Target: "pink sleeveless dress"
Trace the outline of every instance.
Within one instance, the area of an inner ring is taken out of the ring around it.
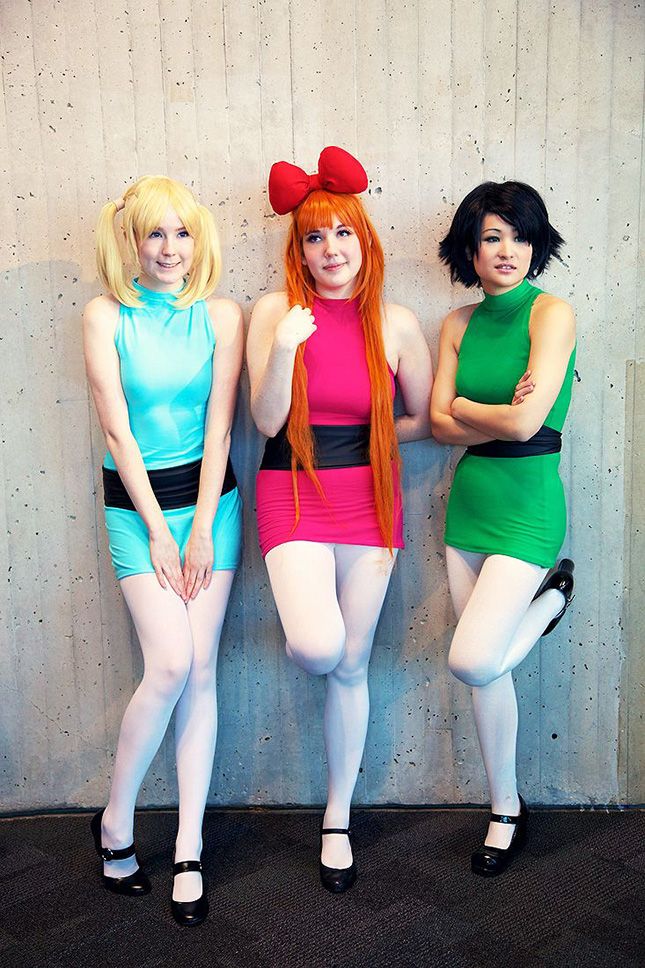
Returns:
[[[323,501],[304,471],[297,471],[301,518],[294,530],[295,510],[291,470],[259,469],[256,484],[257,520],[260,546],[263,556],[279,544],[297,540],[383,547],[383,540],[377,523],[372,472],[369,462],[356,465],[317,469],[325,497]],[[306,343],[304,361],[308,377],[309,420],[312,425],[327,428],[345,428],[370,425],[371,393],[363,330],[358,308],[358,300],[335,300],[316,297],[313,308],[317,329]],[[394,548],[404,548],[400,484],[394,463],[395,512],[392,540]],[[395,391],[394,377],[390,370],[393,399]]]

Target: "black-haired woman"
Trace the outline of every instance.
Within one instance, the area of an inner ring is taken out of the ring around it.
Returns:
[[[525,658],[540,636],[554,628],[572,598],[573,562],[564,558],[552,573],[566,528],[566,506],[558,471],[562,427],[570,401],[575,353],[575,322],[572,308],[560,299],[542,292],[529,282],[544,270],[552,257],[557,257],[564,240],[551,225],[541,196],[527,184],[486,182],[470,192],[458,207],[449,232],[440,245],[440,257],[449,266],[452,281],[483,288],[484,300],[452,311],[442,325],[439,362],[431,404],[433,434],[439,442],[467,446],[456,470],[448,505],[445,538],[449,586],[458,621],[448,657],[452,674],[471,686],[476,726],[490,790],[492,814],[484,844],[472,854],[472,872],[486,876],[500,874],[527,840],[527,808],[516,787],[517,704],[511,671]]]

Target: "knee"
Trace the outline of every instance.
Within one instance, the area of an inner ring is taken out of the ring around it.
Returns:
[[[448,660],[449,669],[456,678],[470,686],[483,686],[487,685],[499,677],[500,673],[496,663],[486,656],[468,655],[458,648],[453,643]]]
[[[190,668],[190,674],[191,686],[193,686],[198,690],[213,690],[216,686],[217,652],[213,655],[204,656],[196,652],[193,658]]]
[[[144,682],[162,698],[170,700],[176,700],[182,692],[191,669],[191,655],[187,653],[181,653],[166,658],[162,661],[154,663],[154,667],[147,663],[144,674]]]
[[[347,643],[345,653],[333,670],[333,678],[344,686],[355,686],[364,683],[367,679],[369,660],[369,651],[361,650],[355,650]]]
[[[312,630],[310,634],[288,639],[286,646],[287,655],[302,669],[314,675],[323,675],[327,674],[336,668],[342,658],[345,647],[345,635],[344,628],[335,631],[332,635],[328,631],[323,635]]]

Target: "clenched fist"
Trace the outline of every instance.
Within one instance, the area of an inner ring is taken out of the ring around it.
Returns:
[[[317,328],[314,322],[314,317],[310,309],[295,304],[278,324],[275,331],[275,342],[283,349],[294,350],[309,338]]]

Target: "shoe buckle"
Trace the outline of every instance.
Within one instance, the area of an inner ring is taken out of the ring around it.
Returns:
[[[101,852],[102,859],[107,862],[114,860],[114,852],[111,848],[102,847]]]

